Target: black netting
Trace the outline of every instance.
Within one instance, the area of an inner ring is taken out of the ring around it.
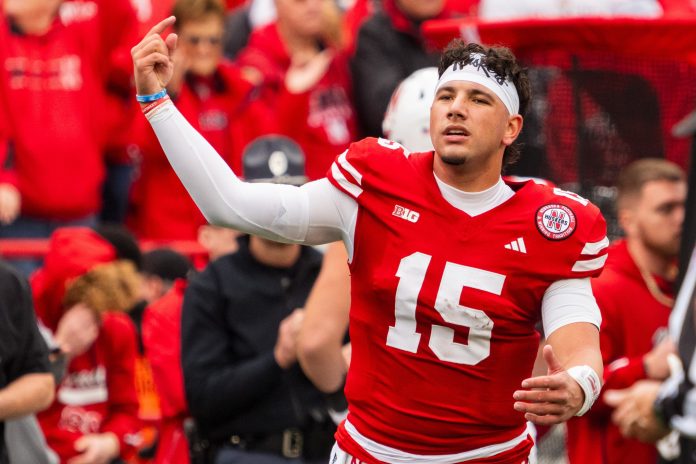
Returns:
[[[609,53],[582,52],[578,53],[540,51],[517,56],[528,67],[534,94],[520,140],[523,144],[521,160],[506,171],[510,174],[541,177],[552,181],[562,188],[580,193],[599,206],[607,218],[610,236],[616,237],[619,233],[613,208],[617,175],[621,168],[631,161],[645,157],[663,157],[685,167],[689,158],[690,139],[675,139],[670,133],[672,126],[696,107],[696,70],[685,63],[675,61],[624,57]]]

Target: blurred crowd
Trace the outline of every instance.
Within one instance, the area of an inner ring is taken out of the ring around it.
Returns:
[[[310,248],[277,245],[254,237],[240,237],[232,230],[209,226],[175,174],[134,98],[130,49],[156,22],[173,13],[178,42],[174,76],[166,91],[181,112],[235,171],[250,180],[262,179],[294,184],[323,177],[336,156],[363,136],[391,136],[413,150],[429,150],[427,113],[437,75],[431,67],[399,91],[408,96],[401,99],[393,91],[413,72],[437,65],[438,51],[420,29],[426,20],[472,17],[487,20],[573,16],[696,17],[694,2],[674,0],[611,1],[371,0],[0,0],[0,238],[50,238],[45,258],[14,259],[12,265],[30,279],[30,287],[17,290],[32,295],[41,335],[49,350],[36,349],[51,362],[27,372],[51,371],[56,389],[33,409],[49,406],[33,419],[27,407],[6,425],[8,462],[131,463],[250,462],[219,459],[221,443],[236,445],[231,450],[257,450],[307,462],[326,462],[343,404],[310,383],[299,367],[294,340],[302,324],[302,309],[321,268],[321,254]],[[667,223],[643,218],[642,188],[651,182],[673,188],[669,227],[680,229],[686,192],[684,175],[677,166],[657,163],[641,170],[665,172],[655,177],[627,174],[621,221],[628,240],[615,245],[619,262],[642,290],[636,297],[656,300],[639,327],[625,327],[628,316],[610,290],[620,288],[609,276],[597,284],[606,300],[606,377],[618,389],[645,377],[662,380],[670,374],[665,359],[675,348],[660,344],[653,334],[668,325],[679,233],[665,237],[641,236],[643,228],[667,230]],[[609,424],[607,404],[574,426],[576,462],[601,462],[583,455],[589,442]],[[198,240],[207,257],[197,263],[167,247],[144,251],[138,248],[140,241]],[[654,446],[625,444],[614,426],[615,448],[634,463],[657,459]],[[641,340],[622,345],[630,332]],[[415,112],[405,124],[395,116]],[[262,322],[254,310],[260,306],[266,311]],[[298,158],[302,168],[288,176]],[[35,333],[27,346],[37,345]]]

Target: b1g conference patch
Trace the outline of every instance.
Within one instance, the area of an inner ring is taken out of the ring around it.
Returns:
[[[549,204],[541,207],[537,212],[536,217],[536,224],[539,232],[549,240],[562,240],[568,238],[575,231],[576,225],[576,218],[574,213],[569,207],[559,204]]]

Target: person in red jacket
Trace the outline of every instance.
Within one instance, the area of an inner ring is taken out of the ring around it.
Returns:
[[[127,89],[130,84],[128,55],[114,38],[123,35],[103,33],[104,16],[119,24],[119,32],[127,26],[121,18],[133,13],[127,0],[100,2],[49,0],[8,0],[1,3],[0,18],[0,120],[5,120],[7,126],[0,135],[0,237],[48,237],[54,229],[61,226],[94,224],[101,204],[101,189],[104,176],[104,152],[113,139],[111,128],[120,113],[111,111],[109,87],[121,85]],[[27,274],[36,267],[38,263],[26,263],[22,269]],[[123,15],[114,13],[122,7]]]
[[[642,378],[665,379],[669,374],[665,356],[674,350],[669,341],[660,342],[659,338],[666,327],[673,302],[672,284],[677,272],[676,265],[685,210],[686,182],[684,173],[677,165],[664,160],[647,158],[631,163],[619,175],[617,204],[619,221],[626,235],[625,239],[614,242],[609,251],[609,257],[602,275],[592,281],[593,291],[602,313],[603,321],[600,333],[600,341],[604,362],[604,390],[626,388]],[[588,415],[568,421],[568,452],[570,463],[623,464],[655,464],[657,457],[655,447],[622,437],[618,428],[610,422],[612,409],[600,398]]]
[[[221,0],[178,0],[174,6],[174,15],[178,18],[175,27],[181,43],[177,56],[176,76],[166,88],[185,116],[222,155],[228,164],[237,170],[240,166],[241,152],[246,144],[253,139],[257,128],[264,125],[257,118],[255,104],[249,101],[254,84],[242,76],[238,69],[223,61],[222,44],[225,10]],[[142,238],[162,240],[196,240],[198,228],[206,222],[171,168],[154,134],[144,118],[139,118],[140,144],[142,155],[141,173],[132,190],[130,226]]]
[[[127,315],[117,312],[130,306],[137,295],[138,283],[134,266],[126,260],[117,260],[118,253],[114,246],[91,228],[60,228],[52,235],[44,266],[35,273],[31,282],[38,318],[53,332],[56,343],[68,360],[66,371],[57,388],[55,401],[48,409],[37,416],[49,446],[58,454],[62,463],[78,457],[75,462],[94,463],[108,462],[119,457],[125,458],[132,452],[134,443],[130,440],[138,430],[139,425],[137,417],[138,406],[134,381],[134,366],[136,350],[135,330]]]
[[[306,156],[306,170],[309,180],[322,178],[333,160],[333,154],[344,151],[356,137],[356,125],[347,57],[338,51],[327,38],[331,35],[324,14],[322,0],[309,0],[302,2],[287,0],[276,0],[277,18],[275,22],[253,32],[246,48],[241,51],[236,61],[244,72],[261,74],[262,81],[259,99],[263,106],[276,117],[275,123],[263,128],[266,134],[276,131],[293,139],[299,144]]]

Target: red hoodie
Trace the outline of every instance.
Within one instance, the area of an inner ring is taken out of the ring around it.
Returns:
[[[671,308],[657,300],[648,289],[638,268],[629,253],[625,241],[621,240],[613,244],[609,250],[609,257],[602,275],[592,280],[593,292],[602,313],[602,325],[600,333],[600,344],[605,368],[603,390],[626,388],[646,376],[642,361],[643,355],[652,350],[654,333],[658,330],[667,326]],[[612,410],[600,397],[590,411],[583,417],[574,418],[568,422],[568,457],[571,464],[591,463],[602,464],[653,464],[657,459],[655,446],[624,438],[617,427],[612,424],[610,416]],[[662,291],[671,296],[671,283],[656,276],[655,280]]]
[[[263,76],[262,90],[259,97],[265,107],[273,116],[276,122],[276,127],[268,127],[266,133],[277,131],[295,140],[302,148],[306,157],[306,173],[310,180],[324,177],[335,156],[346,149],[356,136],[355,113],[352,104],[351,86],[346,54],[337,53],[325,74],[314,87],[303,93],[292,94],[287,91],[284,85],[285,75],[291,63],[291,58],[278,32],[277,25],[274,23],[253,32],[247,46],[237,58],[237,63],[242,67],[256,68]]]
[[[75,440],[86,434],[112,432],[118,437],[121,447],[121,457],[127,457],[133,450],[131,438],[138,431],[139,425],[137,418],[138,405],[134,382],[134,367],[136,351],[136,336],[134,326],[126,315],[119,313],[104,313],[102,317],[102,323],[98,337],[90,349],[70,361],[65,376],[57,387],[56,398],[50,407],[37,415],[48,444],[59,456],[62,462],[78,454],[74,449]],[[61,228],[52,235],[44,266],[31,279],[37,315],[48,328],[55,330],[64,310],[61,303],[68,282],[98,264],[108,262],[116,258],[113,247],[92,230],[85,228]]]
[[[104,95],[100,85],[99,66],[99,46],[91,35],[91,26],[86,22],[71,23],[68,27],[57,18],[48,32],[40,36],[26,35],[16,30],[4,16],[0,14],[0,97],[3,101],[0,111],[8,126],[8,136],[14,148],[11,154],[0,159],[0,183],[8,182],[17,186],[22,196],[22,214],[43,218],[63,220],[80,218],[97,211],[100,203],[100,185],[103,177],[102,150],[106,136],[100,124]]]

